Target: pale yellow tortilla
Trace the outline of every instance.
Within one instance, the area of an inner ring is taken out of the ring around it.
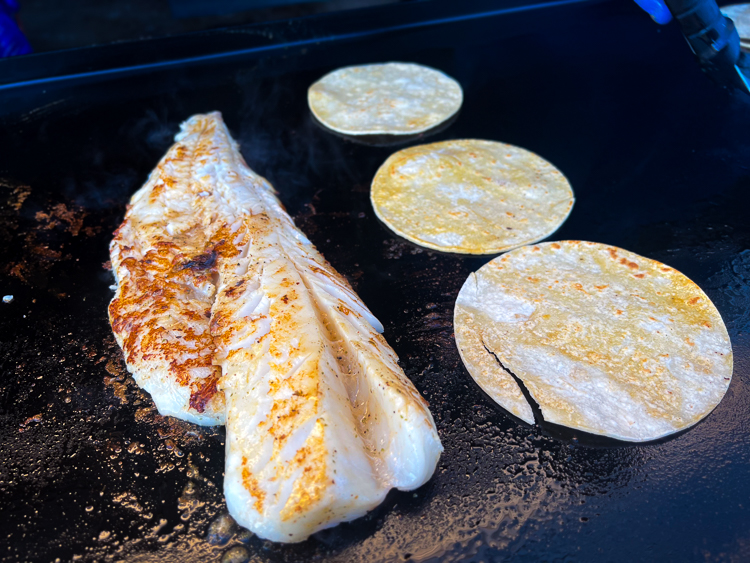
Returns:
[[[550,163],[530,151],[498,142],[481,140],[454,140],[407,148],[390,156],[377,172],[372,184],[371,199],[376,215],[397,234],[415,243],[432,249],[455,253],[486,254],[497,253],[544,239],[558,229],[570,213],[574,202],[573,192],[565,176]]]
[[[722,14],[732,19],[735,25],[735,27],[741,40],[747,41],[750,37],[750,4],[745,3],[743,4],[737,4],[721,7]]]
[[[520,390],[509,372],[520,379],[539,406],[545,421],[600,435],[636,442],[656,439],[690,427],[709,414],[718,405],[730,385],[733,367],[732,349],[727,330],[715,306],[697,285],[675,269],[621,249],[591,242],[563,241],[522,247],[496,258],[468,277],[457,298],[454,317],[456,341],[468,371],[498,404],[520,417]]]
[[[463,102],[463,94],[460,86],[456,81],[439,71],[425,66],[408,63],[386,63],[342,68],[327,74],[308,89],[308,104],[315,117],[327,127],[340,133],[351,135],[404,135],[415,134],[429,130],[447,120],[457,112]]]

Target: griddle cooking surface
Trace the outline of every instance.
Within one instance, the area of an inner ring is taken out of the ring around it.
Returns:
[[[0,303],[0,559],[4,561],[217,561],[237,546],[246,550],[251,561],[278,562],[311,561],[742,561],[750,558],[750,223],[747,219],[750,206],[750,100],[722,92],[701,75],[675,26],[660,28],[627,3],[568,6],[453,20],[430,26],[411,26],[226,58],[0,90],[0,295],[14,295],[12,303]],[[271,180],[297,223],[379,317],[406,373],[430,403],[446,451],[432,480],[416,492],[392,492],[384,504],[362,519],[325,531],[298,545],[272,544],[236,530],[224,538],[208,526],[226,511],[222,491],[224,433],[161,417],[128,376],[105,315],[113,278],[103,267],[112,230],[121,222],[126,203],[171,143],[179,123],[193,113],[220,109],[251,167]],[[484,138],[520,145],[547,158],[568,176],[578,197],[572,215],[553,238],[590,240],[617,245],[676,267],[699,284],[715,302],[728,327],[735,351],[735,372],[728,394],[713,413],[694,428],[665,441],[635,446],[550,427],[529,427],[511,418],[480,391],[461,364],[452,336],[452,305],[466,276],[490,259],[449,255],[424,250],[396,237],[376,219],[369,203],[369,185],[375,170],[397,147],[367,146],[328,133],[314,123],[306,107],[306,86],[342,64],[412,60],[438,68],[459,80],[465,91],[464,109],[450,127],[424,139]]]

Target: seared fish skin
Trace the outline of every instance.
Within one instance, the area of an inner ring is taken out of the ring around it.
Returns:
[[[143,187],[133,195],[123,223],[118,229],[110,245],[110,256],[116,283],[115,295],[109,306],[109,318],[117,341],[124,353],[128,369],[140,387],[150,393],[160,413],[203,425],[223,424],[225,416],[224,395],[216,390],[221,372],[213,363],[214,347],[209,328],[209,318],[215,292],[212,276],[216,255],[210,241],[213,207],[200,182],[194,180],[205,160],[205,148],[199,137],[185,138],[171,147]]]
[[[205,280],[206,285],[215,282],[210,313],[213,363],[221,368],[219,386],[226,398],[226,461],[224,490],[229,510],[237,522],[261,537],[280,542],[300,542],[316,531],[360,517],[380,503],[392,487],[411,491],[431,478],[443,449],[426,403],[398,366],[396,355],[380,334],[382,327],[343,278],[331,267],[286,214],[269,183],[248,168],[218,113],[191,117],[175,140],[204,161],[193,169],[191,180],[204,195],[193,222],[204,225],[201,257],[209,250],[216,276]]]

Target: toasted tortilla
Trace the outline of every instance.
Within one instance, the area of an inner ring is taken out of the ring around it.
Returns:
[[[424,132],[446,121],[458,111],[463,101],[462,89],[456,81],[439,71],[425,66],[408,63],[387,63],[342,68],[327,74],[308,89],[308,104],[315,117],[328,128],[347,135],[406,135]]]
[[[571,212],[574,201],[573,191],[566,177],[550,163],[528,150],[499,142],[480,140],[454,140],[411,147],[391,155],[378,170],[372,183],[371,199],[376,215],[397,234],[417,244],[440,251],[474,254],[498,253],[546,238],[559,228]]]
[[[593,242],[563,241],[522,247],[493,260],[468,277],[457,298],[454,317],[456,341],[466,368],[479,385],[502,407],[529,422],[519,399],[520,389],[512,376],[518,377],[538,405],[545,421],[592,433],[635,442],[655,440],[695,425],[718,405],[730,385],[733,367],[731,342],[721,316],[706,294],[683,274],[663,264],[621,249]]]

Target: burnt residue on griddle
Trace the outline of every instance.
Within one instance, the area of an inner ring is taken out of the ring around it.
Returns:
[[[418,255],[428,250],[403,240],[399,240],[392,238],[390,238],[382,241],[383,247],[383,254],[386,259],[393,260],[397,260],[401,258],[405,255]]]
[[[87,213],[82,209],[68,209],[65,203],[58,203],[53,205],[48,212],[38,210],[34,217],[39,224],[41,229],[48,230],[61,226],[73,236],[78,236],[83,226],[83,221]],[[89,236],[95,234],[90,231]]]
[[[0,240],[9,240],[15,236],[15,232],[18,228],[18,224],[19,212],[25,200],[27,199],[31,192],[30,186],[14,182],[8,179],[0,179]]]
[[[0,251],[0,274],[8,275],[28,286],[42,289],[60,297],[66,297],[68,292],[55,282],[55,270],[74,258],[68,249],[76,238],[95,238],[102,230],[102,226],[91,220],[87,221],[88,212],[68,202],[58,201],[42,195],[38,197],[31,187],[6,180],[0,180],[0,190],[5,191],[5,199],[0,217],[0,234],[3,238],[3,247]]]
[[[3,219],[12,220],[13,216],[17,214],[24,202],[28,197],[31,192],[30,186],[19,184],[7,179],[0,179],[0,189],[2,190],[4,199],[3,204],[0,208],[0,212],[2,212]]]

